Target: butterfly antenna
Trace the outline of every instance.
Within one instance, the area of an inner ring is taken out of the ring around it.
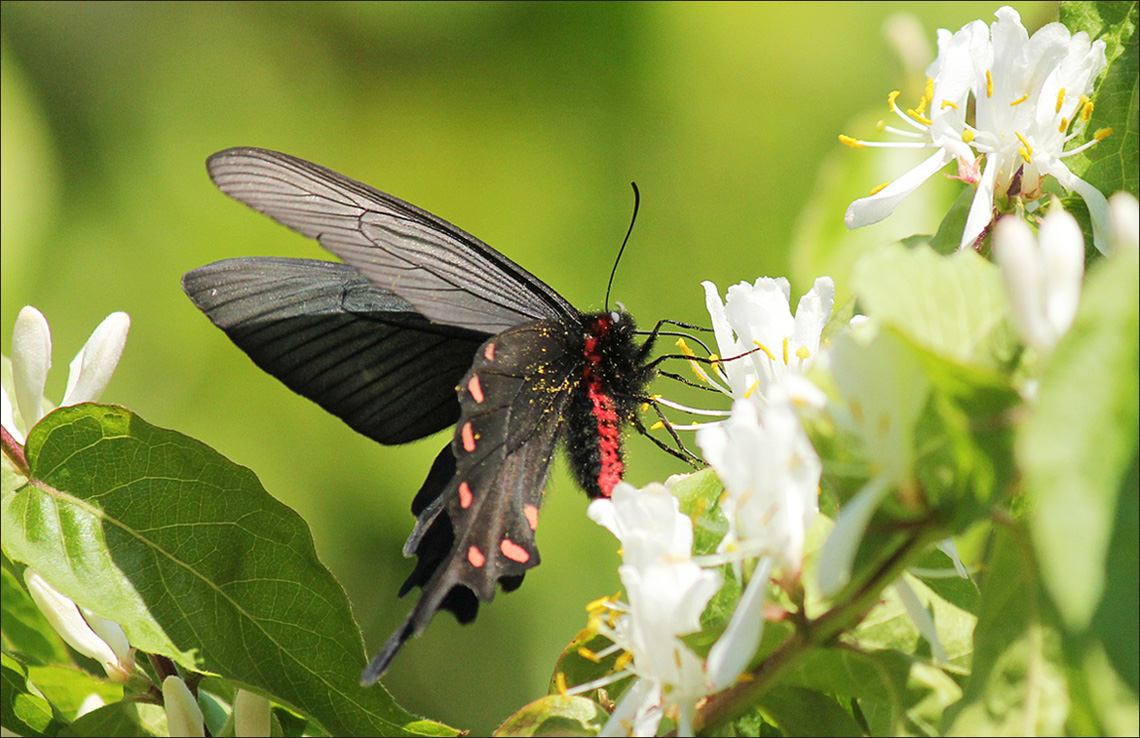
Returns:
[[[640,197],[639,191],[635,182],[631,182],[635,198],[634,206],[630,224],[616,259],[608,282],[605,303],[605,311],[609,312],[609,302],[610,294],[617,267],[632,232],[636,219],[639,207]]]

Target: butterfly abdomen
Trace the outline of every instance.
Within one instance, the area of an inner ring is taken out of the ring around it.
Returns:
[[[584,316],[583,322],[586,332],[582,350],[581,376],[568,412],[566,442],[571,464],[579,483],[591,498],[609,496],[624,474],[622,442],[622,426],[631,421],[637,405],[636,397],[641,395],[651,373],[638,364],[639,350],[633,339],[633,321],[625,313],[600,313]]]

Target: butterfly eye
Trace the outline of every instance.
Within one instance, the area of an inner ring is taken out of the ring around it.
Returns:
[[[610,316],[611,319],[614,324],[617,325],[623,322],[622,319],[622,313],[618,311],[611,311]],[[619,308],[621,307],[619,303]]]

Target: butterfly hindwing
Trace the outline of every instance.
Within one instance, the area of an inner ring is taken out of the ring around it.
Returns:
[[[544,319],[573,319],[578,312],[556,292],[518,265],[463,230],[411,204],[325,168],[279,152],[245,147],[229,149],[212,155],[207,162],[208,173],[223,192],[292,229],[318,240],[322,246],[354,267],[377,286],[400,295],[431,321],[494,335],[517,324]]]
[[[453,425],[460,415],[455,388],[487,335],[429,322],[402,298],[369,282],[349,265],[313,260],[262,257],[223,260],[186,273],[182,287],[201,310],[262,369],[281,380],[290,389],[314,401],[364,435],[386,444],[404,443]]]
[[[508,590],[517,587],[526,571],[540,562],[534,535],[546,479],[562,426],[563,417],[579,367],[573,333],[555,321],[539,321],[496,335],[477,350],[474,364],[459,385],[461,414],[451,446],[456,470],[450,482],[431,490],[431,478],[417,497],[418,521],[404,551],[419,556],[419,563],[402,592],[417,584],[424,590],[406,622],[389,641],[364,674],[364,682],[384,671],[403,643],[423,630],[438,609],[451,609],[462,622],[473,618],[478,601],[491,601],[499,584]],[[442,455],[432,473],[446,461]]]

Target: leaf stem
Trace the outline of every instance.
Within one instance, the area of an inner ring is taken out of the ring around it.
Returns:
[[[4,455],[8,457],[14,465],[17,472],[25,477],[30,477],[30,470],[25,453],[23,445],[16,441],[7,428],[0,426],[0,447],[2,447]]]

